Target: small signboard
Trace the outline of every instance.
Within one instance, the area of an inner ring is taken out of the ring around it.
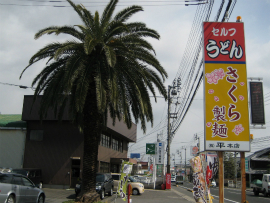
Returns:
[[[155,143],[146,143],[146,154],[156,154],[156,147]]]
[[[156,164],[164,164],[164,142],[159,142],[157,143],[156,158]]]
[[[263,87],[263,83],[261,82],[249,82],[250,96],[251,117],[251,124],[258,124],[262,125],[265,124],[264,104]]]
[[[139,160],[140,156],[140,153],[130,153],[130,158],[138,158]]]
[[[190,152],[191,156],[197,156],[197,154],[199,150],[200,149],[196,146],[191,146],[190,148]]]
[[[245,158],[245,171],[248,172],[249,170],[249,163],[248,158]]]

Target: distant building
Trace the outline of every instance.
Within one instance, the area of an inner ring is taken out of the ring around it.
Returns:
[[[251,177],[251,181],[255,179],[262,179],[262,175],[268,173],[268,169],[270,164],[270,160],[269,156],[270,152],[270,147],[263,149],[255,152],[247,157],[245,158],[248,160],[249,164],[249,169],[250,170],[246,171],[247,179],[248,181]]]
[[[18,114],[0,114],[0,168],[22,168],[23,164],[24,156],[25,143],[26,133],[26,122],[21,120],[22,115]]]
[[[39,96],[32,107],[33,97],[32,95],[30,96],[25,96],[24,99],[22,119],[27,122],[27,127],[24,162],[23,168],[41,168],[43,173],[44,187],[59,187],[63,188],[74,187],[82,173],[83,145],[83,135],[79,132],[78,127],[72,124],[66,108],[61,123],[56,119],[52,111],[47,111],[47,117],[41,122],[38,113],[40,106],[41,96]],[[112,120],[108,115],[107,130],[103,132],[101,137],[98,154],[98,172],[120,172],[120,166],[123,160],[127,160],[137,165],[137,160],[127,158],[128,144],[136,141],[137,127],[134,123],[129,130],[124,123],[117,120],[114,127],[112,124]]]

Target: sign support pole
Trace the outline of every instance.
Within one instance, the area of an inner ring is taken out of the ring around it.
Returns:
[[[241,188],[241,203],[245,203],[246,201],[246,181],[245,166],[245,152],[240,152],[241,168],[241,183],[242,187]]]
[[[218,153],[219,163],[219,203],[224,203],[224,172],[223,157],[223,151],[219,151]]]

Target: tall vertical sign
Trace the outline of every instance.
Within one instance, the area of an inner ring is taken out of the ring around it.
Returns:
[[[157,146],[156,153],[156,164],[164,164],[164,142],[159,142],[155,145]]]
[[[235,23],[221,22],[203,22],[204,38],[204,58],[205,62],[204,71],[204,97],[205,119],[205,150],[218,151],[250,151],[250,142],[248,102],[246,64],[245,51],[244,28],[244,24],[239,22]]]

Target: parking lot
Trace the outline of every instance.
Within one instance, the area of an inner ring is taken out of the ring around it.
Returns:
[[[75,198],[75,194],[74,189],[57,189],[43,188],[44,193],[45,191],[46,198],[45,202],[48,203],[61,203],[65,201],[72,200],[76,199]]]

